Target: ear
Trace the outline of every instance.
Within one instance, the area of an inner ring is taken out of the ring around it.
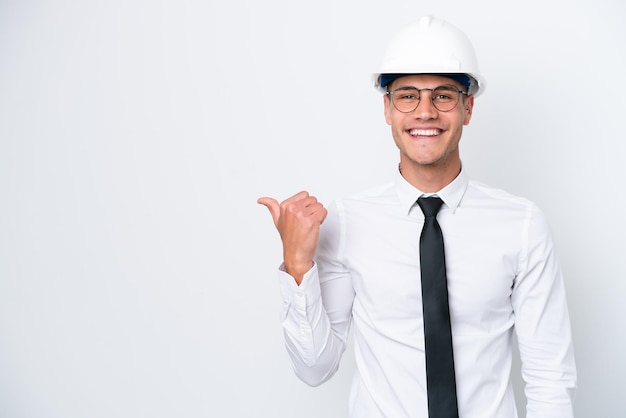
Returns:
[[[464,114],[464,120],[463,124],[465,125],[469,125],[471,118],[473,110],[474,102],[474,95],[468,95],[463,102],[464,110],[463,108]]]
[[[384,112],[386,123],[391,126],[391,116],[392,108],[391,99],[389,95],[385,94],[383,96],[384,108]]]

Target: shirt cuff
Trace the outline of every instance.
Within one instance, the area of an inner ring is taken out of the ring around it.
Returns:
[[[321,290],[318,278],[318,272],[317,265],[315,261],[310,270],[304,274],[302,282],[298,285],[293,277],[285,271],[284,263],[280,265],[278,273],[279,284],[281,295],[284,301],[295,304],[299,308],[305,308],[307,302],[312,303],[321,298]]]

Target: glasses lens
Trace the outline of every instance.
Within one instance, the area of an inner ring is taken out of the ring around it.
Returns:
[[[413,111],[418,105],[420,100],[420,93],[418,89],[412,88],[401,88],[403,89],[398,89],[392,92],[392,99],[395,107],[398,110],[405,113]]]
[[[434,106],[439,110],[444,112],[452,110],[458,102],[460,94],[458,89],[451,85],[444,85],[436,88],[432,91],[432,101]]]

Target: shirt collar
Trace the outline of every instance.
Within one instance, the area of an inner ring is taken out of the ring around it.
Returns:
[[[428,194],[419,190],[404,179],[399,171],[396,173],[395,182],[395,187],[404,213],[408,214],[411,209],[415,204],[418,198],[424,195],[431,195],[435,194],[441,198],[446,206],[454,213],[459,205],[470,181],[462,168],[459,175],[450,183],[438,192]]]

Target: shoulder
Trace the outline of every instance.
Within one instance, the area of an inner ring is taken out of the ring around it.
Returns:
[[[331,202],[331,206],[341,211],[348,210],[357,210],[360,208],[392,205],[398,203],[397,194],[393,180],[388,182],[383,183],[363,189],[357,192],[338,198]]]
[[[356,201],[383,200],[388,198],[392,195],[395,195],[395,184],[392,180],[384,183],[373,186],[362,190],[358,192],[344,198],[344,200],[351,201]]]
[[[523,223],[528,227],[530,223],[538,226],[547,227],[547,221],[546,216],[542,209],[533,201],[525,197],[514,194],[500,188],[494,187],[478,181],[470,180],[466,191],[459,207],[459,211],[466,211],[472,213],[480,213],[482,217],[490,218],[494,223],[499,221],[507,223],[518,221]]]
[[[366,221],[377,218],[396,211],[398,206],[398,200],[397,193],[393,181],[363,189],[357,192],[336,198],[330,202],[327,208],[328,214],[329,224],[336,226],[344,224],[349,221],[358,222],[359,220]]]
[[[470,180],[468,186],[464,200],[469,203],[480,204],[491,206],[504,206],[512,208],[510,209],[531,210],[537,210],[537,205],[532,201],[525,197],[517,195],[503,189],[495,187],[479,181],[474,180]]]

